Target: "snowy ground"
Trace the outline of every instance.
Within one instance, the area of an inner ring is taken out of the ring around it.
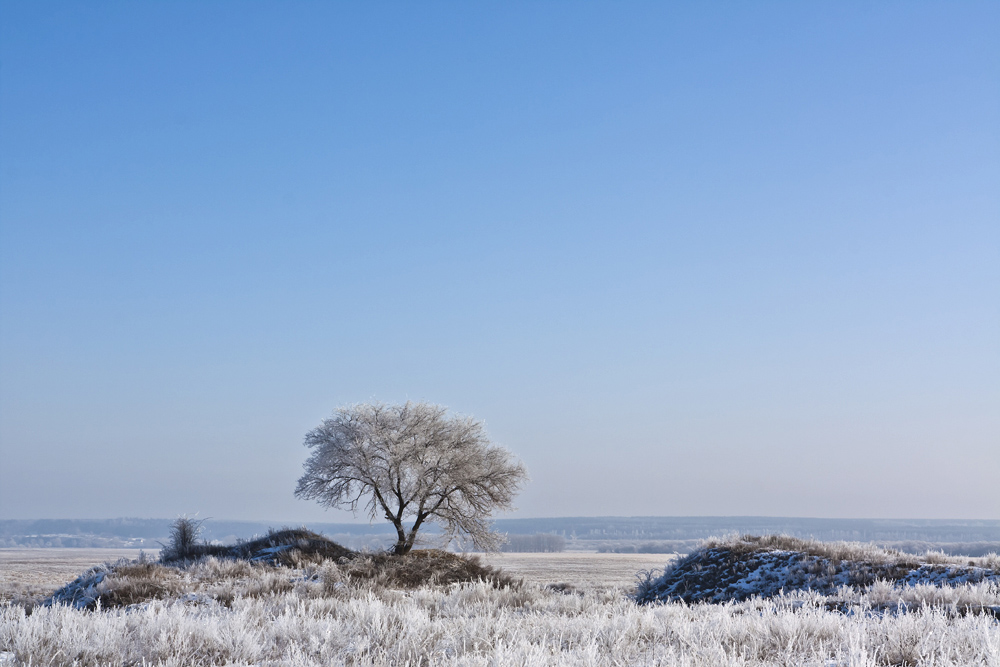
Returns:
[[[502,569],[515,578],[522,578],[527,582],[544,586],[567,584],[576,588],[629,588],[637,583],[637,573],[653,569],[662,569],[675,560],[676,556],[665,554],[619,554],[605,553],[564,552],[560,553],[521,553],[488,555],[482,557],[486,563]]]

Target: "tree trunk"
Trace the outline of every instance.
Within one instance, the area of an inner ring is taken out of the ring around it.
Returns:
[[[396,547],[397,553],[404,555],[410,552],[414,545],[417,532],[427,515],[422,513],[418,513],[413,525],[408,536],[403,544],[397,543]]]
[[[397,541],[393,549],[393,553],[396,555],[404,555],[409,552],[412,544],[408,542],[404,528],[401,522],[393,521],[394,525],[397,531]]]

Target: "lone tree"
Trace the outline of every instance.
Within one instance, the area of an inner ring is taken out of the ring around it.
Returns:
[[[372,521],[380,513],[395,526],[397,538],[393,553],[403,555],[412,549],[417,533],[426,522],[441,524],[449,541],[460,535],[468,536],[479,550],[497,550],[503,538],[491,529],[490,516],[494,511],[512,509],[511,501],[527,478],[526,469],[509,451],[492,443],[484,432],[483,424],[469,417],[447,416],[445,407],[430,404],[408,402],[403,405],[364,403],[341,408],[305,436],[305,445],[314,450],[304,464],[305,474],[299,479],[295,493],[298,498],[318,500],[323,506],[347,508],[355,512],[363,503]],[[413,520],[408,531],[404,520]]]

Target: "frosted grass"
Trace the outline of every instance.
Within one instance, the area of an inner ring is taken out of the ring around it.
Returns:
[[[917,587],[902,590],[880,583],[862,592],[844,591],[839,603],[849,603],[847,613],[829,610],[826,596],[800,594],[721,605],[664,604],[639,607],[621,590],[590,590],[568,595],[533,586],[499,589],[481,583],[404,591],[347,586],[320,571],[285,571],[292,589],[234,596],[228,606],[201,594],[94,612],[60,606],[37,608],[30,616],[19,606],[0,606],[0,648],[18,664],[43,665],[386,665],[683,665],[687,666],[816,665],[821,667],[883,665],[1000,665],[1000,622],[989,613],[969,614],[966,609],[1000,604],[1000,590],[994,583],[947,588]],[[901,600],[911,606],[909,613],[889,614],[876,611],[886,603]],[[238,587],[254,586],[241,567]],[[219,574],[226,566],[208,567]]]

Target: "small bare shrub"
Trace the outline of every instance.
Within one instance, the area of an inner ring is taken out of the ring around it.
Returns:
[[[167,562],[192,558],[202,554],[195,553],[204,520],[195,520],[186,516],[182,516],[176,519],[171,526],[170,541],[168,545],[163,545],[160,557],[162,562]]]

